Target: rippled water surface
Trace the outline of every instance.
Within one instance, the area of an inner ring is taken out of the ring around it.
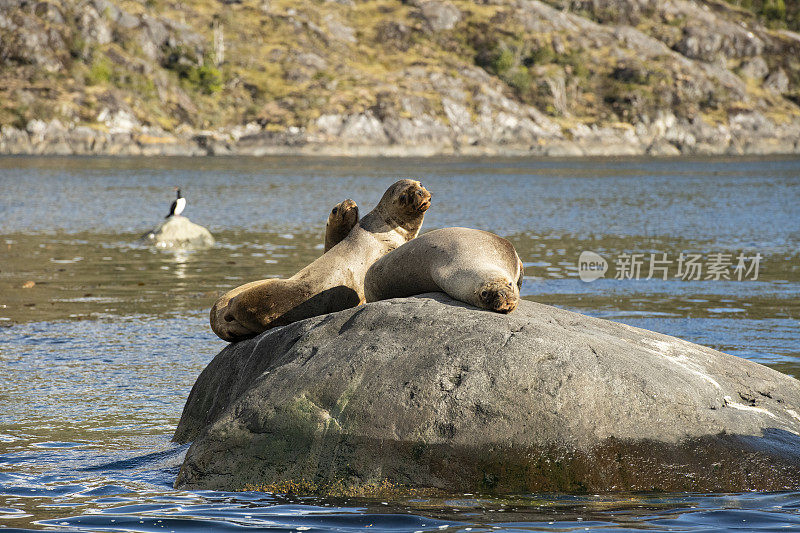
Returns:
[[[272,494],[174,491],[171,485],[186,448],[169,442],[189,390],[200,371],[224,345],[209,330],[206,311],[219,293],[251,279],[290,275],[322,253],[324,222],[331,207],[346,197],[355,199],[365,214],[397,177],[418,177],[434,196],[423,230],[456,225],[487,229],[512,240],[527,268],[523,297],[673,335],[757,361],[800,378],[800,159],[641,160],[401,159],[314,159],[280,158],[158,159],[0,158],[0,527],[79,531],[380,530],[397,531],[580,530],[662,530],[691,531],[800,529],[800,494],[686,495],[522,495],[502,500],[467,494],[450,500],[422,499],[393,502],[291,498]],[[184,215],[210,229],[219,243],[209,251],[155,252],[133,242],[167,213],[175,185],[180,185],[189,202]],[[730,257],[729,280],[676,278],[679,254],[700,254],[706,266],[712,253]],[[587,284],[578,277],[578,256],[589,249],[610,263],[605,277]],[[733,268],[739,255],[762,255],[757,279],[737,280]],[[618,279],[620,254],[644,254],[640,279]],[[651,254],[667,254],[669,279],[646,279]]]

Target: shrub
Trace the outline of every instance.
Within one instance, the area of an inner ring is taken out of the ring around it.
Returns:
[[[189,82],[198,87],[207,94],[212,94],[221,91],[223,87],[222,76],[219,70],[208,64],[204,64],[200,66],[189,70],[187,74],[187,78]]]
[[[533,65],[542,65],[552,63],[556,61],[556,56],[555,52],[551,46],[546,45],[533,50],[532,50],[529,56],[524,59],[524,64],[529,67]]]
[[[783,21],[786,17],[786,8],[784,0],[768,0],[764,5],[762,9],[762,14],[767,20],[774,21]]]
[[[207,94],[212,94],[221,91],[223,87],[222,75],[218,69],[213,66],[208,58],[204,58],[201,65],[194,54],[187,48],[181,45],[166,49],[162,65],[166,68],[175,72],[184,83]]]
[[[507,78],[508,85],[515,89],[517,93],[522,96],[529,92],[533,81],[527,68],[521,67],[514,70]]]
[[[92,85],[96,85],[109,82],[111,80],[113,73],[113,66],[107,58],[103,57],[99,57],[94,60],[92,64],[86,80],[87,84]]]
[[[513,52],[509,49],[505,47],[502,47],[496,51],[494,59],[492,61],[491,66],[496,74],[501,76],[510,70],[514,65],[515,60]]]

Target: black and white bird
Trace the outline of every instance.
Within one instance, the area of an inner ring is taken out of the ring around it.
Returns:
[[[176,216],[180,215],[185,208],[186,204],[186,199],[182,196],[180,188],[176,187],[177,195],[176,199],[172,202],[169,214],[164,218],[168,218],[172,216]]]

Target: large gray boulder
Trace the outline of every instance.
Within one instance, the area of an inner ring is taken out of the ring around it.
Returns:
[[[767,367],[668,336],[527,301],[507,315],[478,310],[437,293],[379,302],[298,322],[226,347],[202,372],[189,397],[174,438],[179,442],[194,441],[177,476],[176,488],[240,490],[244,485],[305,480],[324,486],[337,483],[349,486],[385,481],[406,486],[436,488],[451,492],[493,492],[643,490],[735,491],[800,489],[800,382]]]
[[[171,216],[152,230],[141,237],[140,242],[159,248],[176,249],[200,249],[212,247],[215,242],[210,232],[204,227],[194,223],[184,216]]]

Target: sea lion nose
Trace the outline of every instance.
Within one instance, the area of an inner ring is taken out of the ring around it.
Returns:
[[[503,288],[497,291],[494,301],[494,306],[497,311],[503,313],[508,313],[512,311],[516,308],[516,304],[517,298],[513,290]]]
[[[510,302],[509,301],[506,305],[505,304],[501,310],[502,313],[509,313],[515,310],[517,304],[513,301]]]

